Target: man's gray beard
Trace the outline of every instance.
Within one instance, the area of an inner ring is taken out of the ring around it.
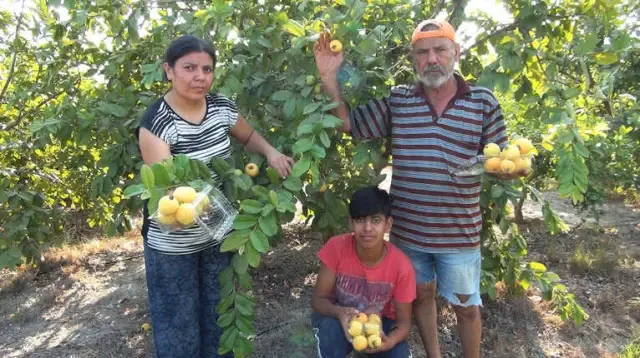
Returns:
[[[431,89],[439,88],[449,80],[453,76],[454,70],[453,62],[451,67],[446,73],[439,76],[435,78],[430,77],[429,75],[424,73],[419,76],[420,80],[426,88]]]

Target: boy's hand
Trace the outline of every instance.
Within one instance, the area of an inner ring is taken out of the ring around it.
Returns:
[[[364,351],[365,353],[370,354],[374,354],[376,353],[388,351],[394,348],[397,343],[394,339],[387,337],[385,333],[381,331],[381,335],[382,345],[378,348],[369,348]]]
[[[360,312],[352,307],[346,307],[338,306],[337,309],[338,315],[337,313],[338,318],[343,328],[344,333],[348,341],[351,342],[352,338],[348,332],[349,327],[349,323],[354,316]]]

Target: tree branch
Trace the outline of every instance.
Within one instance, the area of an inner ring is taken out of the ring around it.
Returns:
[[[449,23],[455,28],[459,28],[458,27],[462,22],[464,13],[464,9],[466,6],[468,2],[468,0],[456,0],[454,4],[454,7],[451,13],[448,18]]]
[[[8,88],[13,76],[17,59],[18,52],[16,51],[13,56],[11,67],[6,81],[0,93],[0,100],[1,102]],[[24,8],[25,0],[22,1],[20,14],[17,21],[15,34],[14,41],[15,42],[17,41],[24,13]]]
[[[517,29],[519,25],[518,21],[514,22],[501,28],[478,39],[469,47],[464,50],[463,53],[465,53],[482,43],[498,35],[500,35],[513,30]]]
[[[595,86],[596,83],[593,77],[590,67],[587,65],[585,66],[586,70],[588,79],[589,86],[589,90],[592,90]],[[613,118],[614,116],[613,109],[609,98],[606,98],[602,100],[606,111],[609,116]]]
[[[19,125],[25,115],[24,108],[20,110],[20,111],[17,118],[12,122],[4,126],[3,130],[7,131],[12,129]],[[29,114],[43,106],[47,103],[54,99],[58,97],[62,94],[65,93],[65,90],[61,90],[56,93],[53,96],[49,97],[38,104],[32,109],[29,112]]]
[[[431,12],[431,14],[427,17],[430,18],[435,18],[438,14],[444,7],[445,3],[445,0],[439,0],[438,2]]]

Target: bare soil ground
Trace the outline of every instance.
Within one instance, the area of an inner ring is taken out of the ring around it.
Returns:
[[[541,223],[539,208],[532,203],[525,205],[526,224],[520,227],[528,239],[530,256],[561,276],[564,284],[573,292],[591,318],[580,327],[561,321],[551,304],[540,300],[539,294],[534,288],[523,297],[501,297],[495,302],[484,301],[483,357],[614,357],[640,333],[640,211],[621,202],[609,202],[602,209],[599,225],[591,219],[583,220],[568,203],[550,192],[546,194],[552,205],[572,227],[570,233],[549,237]],[[134,231],[127,237],[89,241],[47,252],[47,264],[38,271],[26,267],[14,272],[0,271],[0,357],[153,357],[152,332],[143,331],[141,325],[149,320],[141,239]],[[254,357],[313,357],[315,344],[310,328],[310,297],[318,266],[315,254],[323,243],[319,237],[299,226],[292,226],[287,231],[285,241],[267,254],[260,269],[254,273],[254,292],[258,300]],[[450,308],[440,301],[439,332],[443,355],[447,357],[460,357],[460,347],[456,331],[455,316]],[[425,357],[415,328],[410,343],[415,357]]]

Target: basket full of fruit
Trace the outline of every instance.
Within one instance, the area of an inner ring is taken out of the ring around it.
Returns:
[[[487,144],[483,149],[483,154],[474,157],[462,163],[456,168],[451,170],[452,175],[461,177],[468,176],[474,176],[486,173],[499,176],[502,175],[516,175],[514,174],[527,175],[531,170],[534,157],[536,153],[535,148],[528,138],[518,138],[506,146],[501,150],[497,144],[493,143]]]

